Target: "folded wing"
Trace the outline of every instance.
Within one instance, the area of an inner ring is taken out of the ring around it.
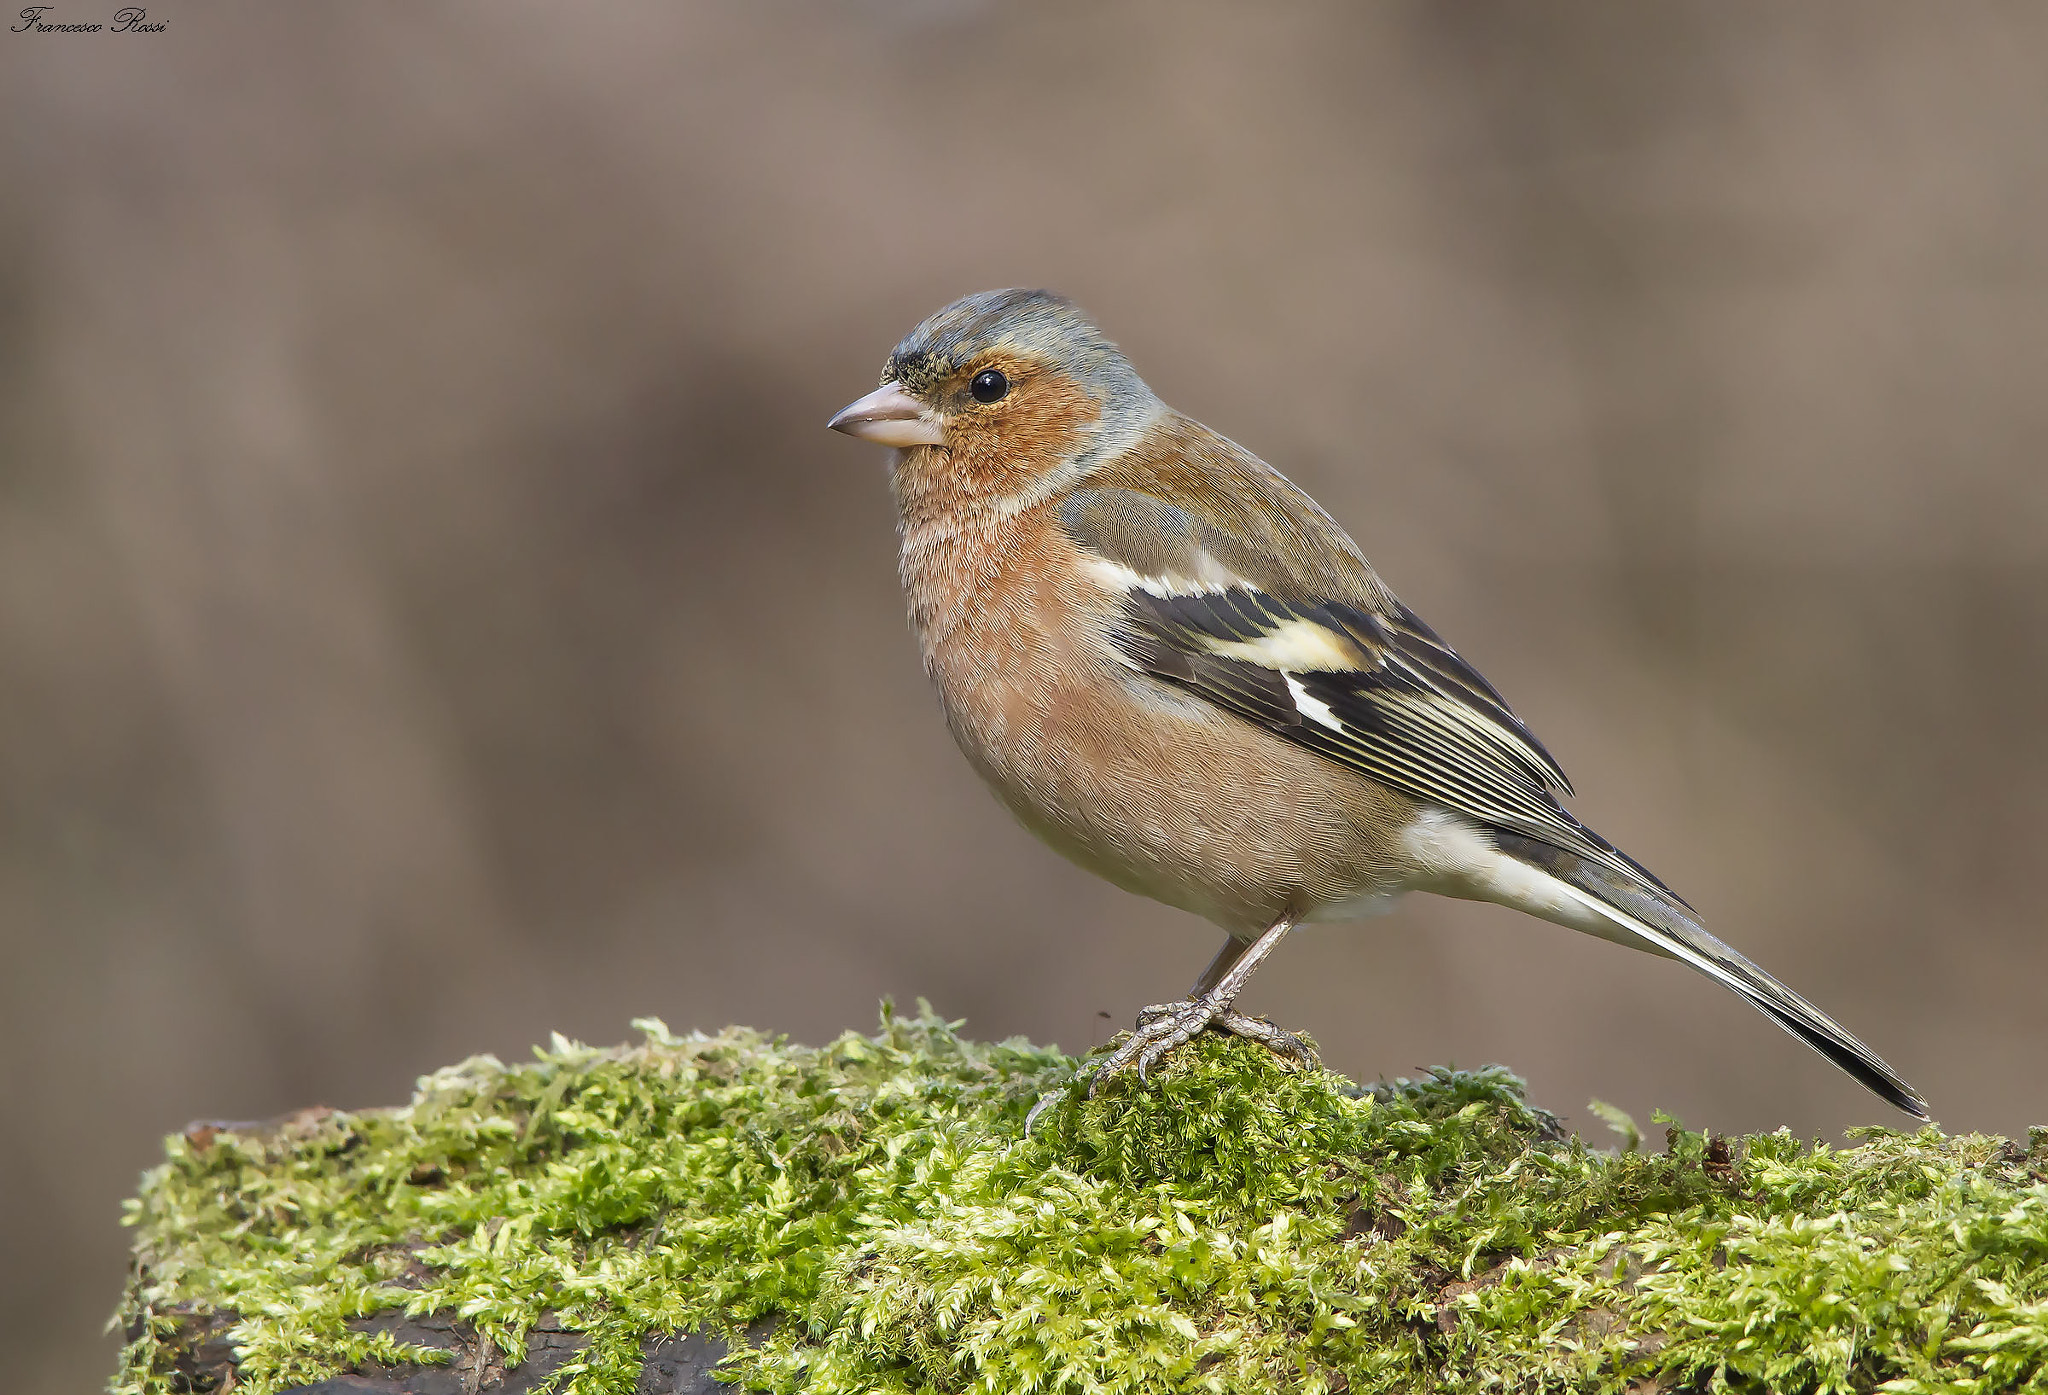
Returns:
[[[1374,586],[1377,597],[1335,598],[1306,587],[1284,560],[1225,533],[1197,513],[1122,489],[1077,491],[1061,514],[1078,543],[1100,558],[1098,577],[1124,590],[1124,605],[1110,636],[1124,662],[1410,795],[1456,810],[1486,825],[1540,841],[1665,888],[1652,875],[1572,817],[1557,800],[1572,789],[1557,762],[1490,684],[1415,614]],[[1302,571],[1329,572],[1329,558]]]

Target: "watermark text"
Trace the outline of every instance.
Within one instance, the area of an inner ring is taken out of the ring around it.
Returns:
[[[145,7],[125,6],[115,11],[109,21],[74,21],[53,17],[54,5],[37,5],[20,10],[19,23],[11,26],[11,33],[164,33],[167,27],[167,21],[150,19]]]

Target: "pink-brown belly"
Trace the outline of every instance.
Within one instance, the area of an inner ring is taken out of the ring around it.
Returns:
[[[1115,663],[1100,625],[1077,618],[1077,607],[1094,598],[1063,593],[1038,571],[1024,584],[1013,570],[990,586],[926,654],[952,730],[966,756],[1020,821],[1069,858],[1121,887],[1194,912],[1237,934],[1257,931],[1290,911],[1300,914],[1397,889],[1410,870],[1389,836],[1413,815],[1410,802],[1298,746]]]

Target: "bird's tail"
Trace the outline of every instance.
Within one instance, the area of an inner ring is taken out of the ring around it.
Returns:
[[[1493,830],[1502,851],[1549,874],[1620,933],[1607,935],[1604,925],[1598,933],[1682,960],[1731,989],[1886,1102],[1922,1120],[1930,1117],[1923,1098],[1864,1043],[1753,962],[1705,930],[1685,903],[1646,875],[1639,881],[1591,860],[1515,834]]]

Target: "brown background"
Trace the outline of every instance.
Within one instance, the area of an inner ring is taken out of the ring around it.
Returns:
[[[185,1119],[401,1101],[416,1073],[482,1049],[515,1056],[552,1029],[609,1043],[645,1012],[681,1028],[744,1021],[816,1042],[920,993],[979,1032],[1090,1046],[1195,975],[1215,933],[1074,872],[1011,825],[949,746],[902,621],[880,451],[821,429],[918,318],[969,289],[1044,283],[1090,306],[1165,398],[1273,459],[1345,521],[1394,585],[1506,691],[1576,777],[1580,812],[1688,894],[1728,936],[1871,1039],[1957,1127],[2013,1132],[2048,1118],[2041,912],[2048,660],[2048,10],[2037,5],[1120,7],[873,1],[826,6],[150,5],[164,35],[0,35],[0,1248],[8,1388],[67,1392],[103,1380],[122,1252],[117,1202]],[[1702,978],[1496,909],[1434,902],[1290,943],[1247,1002],[1318,1035],[1333,1066],[1363,1076],[1502,1059],[1578,1119],[1589,1095],[1723,1129],[1835,1130],[1896,1117]],[[107,19],[113,0],[64,0],[53,19]]]

